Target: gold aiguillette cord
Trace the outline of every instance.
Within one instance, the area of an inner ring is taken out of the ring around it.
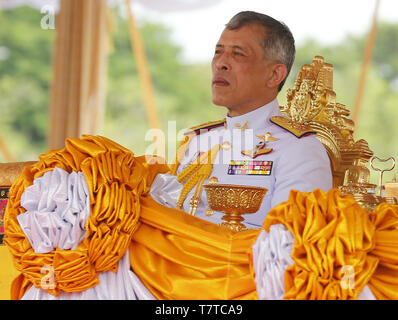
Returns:
[[[189,214],[194,215],[196,214],[196,211],[200,203],[200,197],[204,181],[210,176],[213,169],[213,164],[216,157],[221,147],[220,144],[217,144],[206,153],[201,156],[191,164],[178,175],[178,180],[180,183],[187,180],[183,187],[177,204],[177,208],[182,210],[184,202],[188,194],[196,184],[195,192],[193,196],[190,200],[190,207]]]

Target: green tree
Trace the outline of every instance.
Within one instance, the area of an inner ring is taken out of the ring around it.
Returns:
[[[48,123],[47,119],[49,94],[49,87],[51,79],[51,64],[52,46],[54,39],[54,30],[43,30],[40,25],[42,16],[40,11],[24,6],[12,10],[0,11],[0,110],[1,114],[0,121],[0,134],[6,142],[12,154],[19,160],[28,160],[34,158],[45,150]]]

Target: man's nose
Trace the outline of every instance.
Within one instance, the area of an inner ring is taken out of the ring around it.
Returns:
[[[227,56],[224,54],[223,54],[217,58],[215,62],[216,69],[219,71],[227,71],[231,69],[231,67],[228,60]]]

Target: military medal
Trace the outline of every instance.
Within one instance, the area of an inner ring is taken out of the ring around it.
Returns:
[[[265,175],[267,176],[271,175],[273,163],[273,161],[246,160],[231,160],[228,169],[228,175]]]
[[[241,151],[241,154],[250,157],[254,159],[259,156],[267,154],[273,151],[273,149],[271,148],[266,148],[266,143],[270,141],[276,141],[280,139],[272,137],[270,133],[268,132],[263,136],[259,135],[255,135],[262,140],[256,145],[254,149]]]
[[[273,149],[271,148],[265,148],[266,144],[264,141],[260,141],[256,146],[254,149],[241,151],[241,154],[252,158],[253,159],[261,155],[264,155],[269,153],[273,151]]]
[[[270,132],[265,132],[267,133],[263,136],[259,135],[255,135],[260,139],[263,140],[265,143],[271,141],[276,141],[280,139],[271,136]]]

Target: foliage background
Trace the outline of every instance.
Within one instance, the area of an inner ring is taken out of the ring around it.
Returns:
[[[56,30],[44,30],[40,28],[41,12],[26,6],[6,11],[0,11],[0,135],[17,161],[34,160],[42,153],[47,152],[46,143],[48,120],[49,89],[51,84],[51,59]],[[165,26],[149,21],[139,21],[155,90],[157,106],[163,129],[167,131],[168,121],[176,121],[177,130],[224,117],[225,109],[212,105],[210,88],[211,76],[210,63],[189,65],[181,63],[182,49],[172,42],[169,30]],[[361,115],[356,131],[356,139],[365,139],[376,155],[382,158],[393,156],[398,160],[398,58],[398,24],[380,22],[378,30],[373,61],[369,72]],[[106,114],[102,134],[114,140],[138,154],[143,154],[152,142],[144,140],[148,128],[140,85],[129,39],[128,24],[116,9],[113,14],[115,27],[112,33],[113,48],[109,58],[107,89]],[[279,98],[279,104],[284,105],[287,88],[292,87],[299,69],[303,64],[310,63],[315,55],[324,56],[326,61],[334,65],[334,88],[338,101],[349,108],[353,107],[358,82],[366,36],[365,30],[362,36],[347,36],[342,42],[331,46],[324,46],[311,39],[297,44],[297,55],[293,69]],[[384,181],[392,180],[393,173],[387,173]],[[372,172],[372,182],[377,182],[377,175]],[[0,161],[6,161],[0,152]]]

